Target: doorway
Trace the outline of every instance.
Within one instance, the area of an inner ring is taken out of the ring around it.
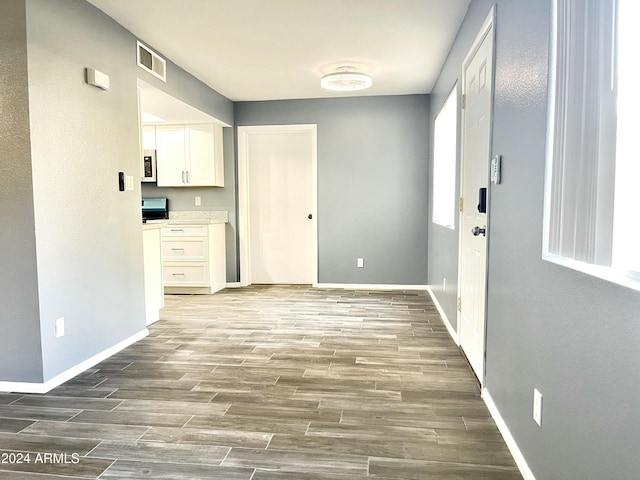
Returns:
[[[462,153],[459,269],[458,329],[461,346],[480,383],[484,384],[486,310],[487,280],[487,254],[489,198],[489,166],[492,115],[494,66],[493,62],[495,9],[492,9],[463,64],[463,82]]]
[[[317,227],[316,172],[317,168],[316,137],[316,125],[276,125],[272,126],[251,126],[238,128],[238,180],[239,204],[240,285],[245,286],[253,283],[268,284],[317,284]]]

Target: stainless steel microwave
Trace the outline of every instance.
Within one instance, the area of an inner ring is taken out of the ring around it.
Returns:
[[[143,150],[143,161],[142,182],[157,182],[156,161],[156,150],[148,149]]]

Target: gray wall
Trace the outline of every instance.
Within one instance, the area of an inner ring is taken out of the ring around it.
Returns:
[[[542,238],[550,1],[520,2],[502,0],[497,2],[496,65],[493,152],[503,156],[503,183],[492,188],[491,203],[488,292],[486,386],[533,472],[538,480],[605,479],[638,479],[640,460],[637,454],[637,440],[640,436],[637,400],[640,396],[640,327],[638,323],[640,293],[542,260]],[[494,1],[474,0],[440,78],[438,90],[431,99],[435,103],[460,74],[463,58]],[[433,247],[455,241],[453,236],[434,227],[431,231],[430,267],[437,261],[442,262],[438,270],[430,270],[430,283],[439,283],[444,272],[457,270],[457,245],[448,252]],[[538,427],[532,420],[533,388],[538,388],[543,394],[543,427]]]
[[[42,382],[42,356],[41,352],[35,241],[28,102],[26,27],[26,15],[24,2],[12,1],[1,1],[0,6],[0,271],[0,330],[0,380]]]
[[[136,75],[131,52],[135,50],[135,40],[128,32],[86,2],[71,2],[63,0],[27,0],[27,35],[34,202],[44,376],[47,380],[144,329],[145,315],[139,187],[134,191],[118,192],[118,171],[135,176],[139,175]],[[94,67],[108,74],[111,80],[111,89],[105,92],[84,82],[85,67]],[[65,337],[55,338],[55,319],[59,317],[65,317]]]
[[[428,154],[428,97],[423,95],[367,97],[235,103],[236,126],[286,124],[317,124],[318,152],[318,214],[319,280],[323,283],[425,285],[427,278],[427,219],[424,210],[428,200],[427,158]],[[357,257],[364,258],[365,268],[356,268]]]
[[[140,41],[151,48],[166,60],[166,83],[147,72],[136,67],[136,73],[143,81],[164,92],[229,125],[233,125],[234,121],[233,113],[234,109],[233,102],[208,86],[198,79],[178,66],[151,44],[147,43],[143,38],[139,38]]]
[[[0,121],[0,145],[2,153],[0,192],[3,227],[0,232],[0,266],[4,272],[0,280],[1,324],[4,332],[0,340],[0,381],[44,382],[145,329],[144,290],[140,212],[141,187],[136,180],[134,191],[118,192],[118,171],[139,178],[140,168],[136,87],[138,76],[151,77],[135,65],[136,39],[132,34],[85,1],[51,0],[18,0],[0,3],[0,62],[3,112]],[[233,123],[233,103],[169,62],[167,83],[159,85],[167,92],[226,122]],[[111,87],[107,92],[85,84],[85,67],[94,67],[110,75]],[[65,336],[56,340],[54,324],[57,317],[65,317]],[[233,132],[228,131],[226,156],[233,159]],[[228,179],[233,188],[235,175],[232,165]]]

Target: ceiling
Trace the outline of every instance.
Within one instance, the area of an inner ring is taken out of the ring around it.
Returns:
[[[153,125],[167,123],[179,124],[218,123],[224,126],[228,125],[182,101],[152,86],[141,80],[138,80],[141,112],[141,123],[147,125]]]
[[[87,0],[129,30],[143,42],[231,100],[242,101],[332,97],[346,94],[325,91],[319,86],[320,77],[348,64],[373,77],[373,86],[367,90],[346,95],[390,95],[430,93],[471,0],[134,0]]]

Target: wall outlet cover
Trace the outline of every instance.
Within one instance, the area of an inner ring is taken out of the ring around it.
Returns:
[[[64,317],[60,317],[55,320],[55,330],[56,338],[59,338],[65,335],[64,327]]]
[[[362,258],[357,258],[357,267],[359,268],[363,268],[364,266],[364,259]]]

